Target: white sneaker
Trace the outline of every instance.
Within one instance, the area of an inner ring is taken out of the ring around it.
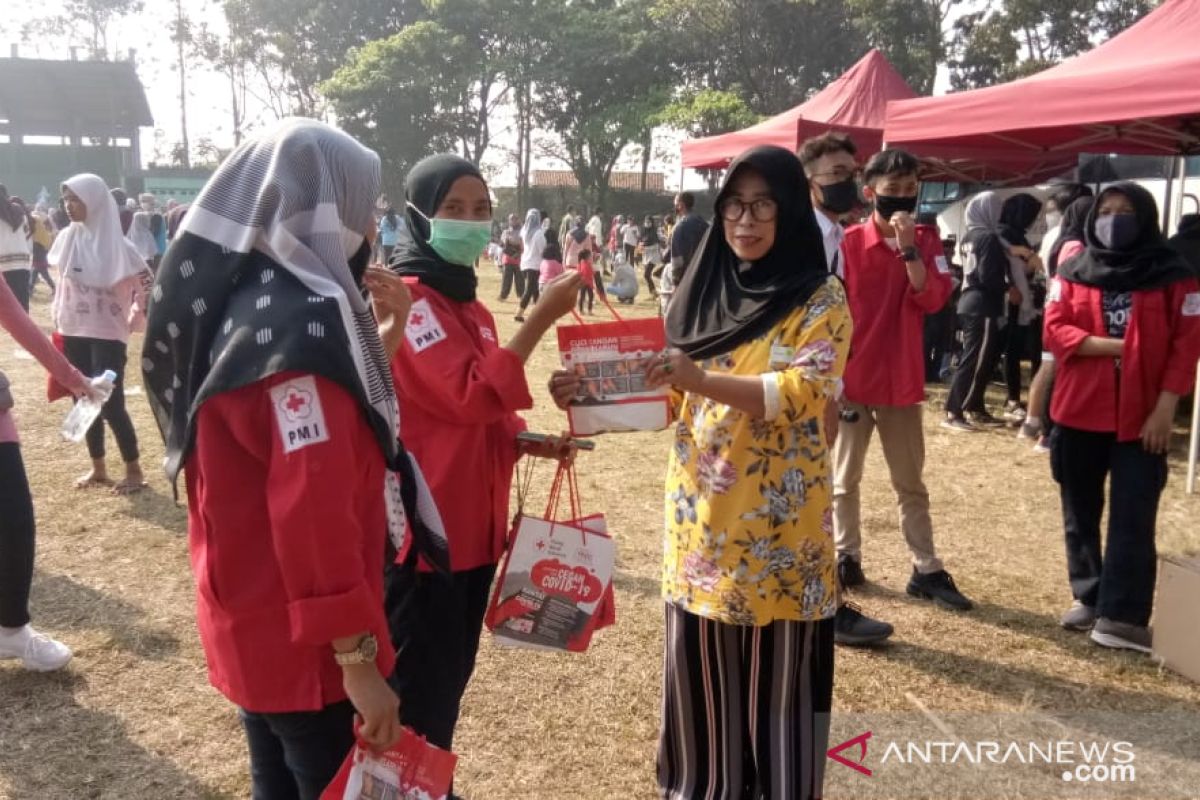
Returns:
[[[41,633],[26,625],[20,634],[0,636],[0,659],[20,659],[26,669],[38,672],[48,672],[60,669],[72,660],[72,651],[65,645]]]

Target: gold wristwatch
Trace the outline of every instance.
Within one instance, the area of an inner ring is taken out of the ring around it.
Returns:
[[[358,643],[357,647],[353,650],[345,652],[335,652],[335,660],[338,665],[343,666],[367,664],[375,662],[378,652],[378,640],[373,634],[366,634]]]

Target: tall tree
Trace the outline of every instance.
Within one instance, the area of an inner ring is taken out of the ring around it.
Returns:
[[[225,0],[224,7],[231,34],[252,61],[253,67],[272,88],[277,113],[297,113],[314,116],[321,110],[320,83],[332,76],[352,49],[396,33],[409,23],[426,15],[424,6],[417,0]]]
[[[1152,0],[1058,0],[1054,3],[1044,3],[1033,0],[1002,0],[998,6],[962,16],[956,21],[951,74],[952,87],[960,90],[992,85],[1037,72],[1084,51],[1120,32],[1149,12],[1155,4]]]
[[[854,24],[871,46],[880,49],[914,90],[920,94],[932,93],[939,65],[945,63],[948,50],[948,18],[954,8],[962,4],[963,0],[846,0]]]
[[[753,112],[736,93],[725,91],[705,89],[686,91],[665,107],[654,120],[655,124],[665,125],[685,132],[692,138],[707,137],[745,128],[759,121],[761,117]],[[713,189],[723,170],[698,170]]]
[[[537,82],[533,99],[538,123],[558,136],[559,144],[551,153],[567,162],[585,196],[595,205],[605,205],[613,168],[627,144],[645,140],[647,124],[668,102],[677,78],[665,60],[663,44],[650,20],[651,0],[580,0],[548,10],[538,21],[543,40],[538,72],[545,77]]]
[[[846,2],[838,0],[656,0],[651,14],[664,33],[661,38],[681,68],[686,84],[694,88],[729,91],[739,96],[754,113],[765,115],[778,113],[801,102],[842,72],[865,53],[867,42],[853,23]]]
[[[115,58],[117,54],[110,50],[110,31],[113,24],[121,19],[140,12],[144,7],[144,0],[64,0],[61,13],[44,16],[24,26],[22,38],[48,37],[65,38],[75,41],[82,39],[87,42],[90,57],[103,60]]]
[[[175,0],[175,18],[171,40],[176,44],[177,60],[176,67],[179,79],[179,98],[180,110],[182,166],[190,169],[191,163],[187,109],[187,78],[188,60],[186,56],[193,41],[191,24],[184,12],[182,0]]]
[[[456,151],[468,138],[475,116],[464,112],[464,96],[470,91],[473,63],[479,56],[469,42],[432,20],[422,20],[385,39],[373,41],[353,52],[345,65],[320,87],[345,129],[379,152],[386,168],[384,182],[390,194],[400,195],[401,178],[416,161],[433,152]]]

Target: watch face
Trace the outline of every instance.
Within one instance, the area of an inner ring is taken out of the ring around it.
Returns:
[[[365,661],[372,661],[377,657],[378,651],[378,643],[375,635],[369,635],[360,642],[359,648],[359,652]]]

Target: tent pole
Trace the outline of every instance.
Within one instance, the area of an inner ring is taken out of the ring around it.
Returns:
[[[1191,494],[1195,492],[1197,461],[1200,456],[1200,383],[1198,383],[1193,395],[1193,406],[1191,424],[1186,489],[1187,494]],[[1197,361],[1197,374],[1200,379],[1200,361]]]

